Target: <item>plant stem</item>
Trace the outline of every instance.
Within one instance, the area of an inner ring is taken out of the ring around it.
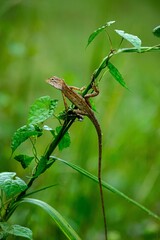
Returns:
[[[76,115],[72,120],[68,119],[67,121],[66,119],[59,133],[55,139],[51,143],[47,151],[44,156],[45,158],[45,159],[49,160],[52,153],[55,149],[65,134],[71,126],[75,120],[76,119]]]

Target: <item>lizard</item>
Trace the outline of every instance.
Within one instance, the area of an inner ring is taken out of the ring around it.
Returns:
[[[98,155],[99,153],[98,162],[98,178],[99,184],[100,194],[102,209],[104,225],[105,235],[106,240],[107,240],[107,225],[105,211],[104,199],[102,187],[101,172],[102,151],[102,135],[100,126],[97,119],[96,118],[93,111],[90,106],[88,100],[89,97],[93,97],[99,94],[98,88],[92,85],[92,87],[95,92],[90,94],[86,94],[84,97],[76,92],[72,89],[78,89],[78,88],[70,86],[67,85],[64,80],[58,77],[54,76],[46,80],[46,82],[55,88],[61,91],[64,100],[64,96],[65,97],[73,103],[76,107],[76,109],[72,111],[79,113],[77,114],[85,115],[90,119],[94,126],[96,130],[98,138]],[[64,103],[66,107],[65,100],[64,102]]]

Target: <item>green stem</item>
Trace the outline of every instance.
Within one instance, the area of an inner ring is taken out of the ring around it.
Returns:
[[[68,130],[71,126],[75,120],[76,119],[76,115],[72,120],[69,119],[65,120],[64,124],[63,124],[62,128],[56,138],[52,141],[43,157],[47,160],[45,161],[49,161],[51,155],[63,137]],[[27,189],[26,189],[18,195],[17,199],[15,200],[17,201],[24,197],[26,193],[27,190],[31,187],[33,183],[37,178],[38,177],[36,173],[37,172],[35,172],[30,180],[27,185]],[[46,167],[43,172],[47,170],[48,167],[47,167]],[[51,166],[53,163],[50,165]],[[38,166],[37,164],[37,166],[36,169]],[[47,166],[47,164],[45,165]]]
[[[139,53],[144,53],[154,51],[160,51],[160,44],[158,44],[158,45],[150,47],[141,47],[140,50],[136,48],[124,48],[117,50],[118,51],[114,54],[125,53],[134,53],[132,52]]]
[[[93,84],[100,74],[102,70],[106,68],[108,64],[109,59],[115,54],[114,51],[110,51],[108,55],[104,58],[97,69],[93,72],[90,84],[87,86],[82,95],[84,97],[92,87]]]
[[[45,159],[49,160],[50,156],[57,146],[65,134],[71,126],[75,120],[76,119],[76,115],[75,118],[74,118],[71,120],[65,120],[65,121],[59,133],[55,139],[51,143],[47,151],[44,156]]]

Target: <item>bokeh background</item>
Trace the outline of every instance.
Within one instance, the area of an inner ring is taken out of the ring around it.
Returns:
[[[14,171],[22,178],[27,181],[27,177],[31,173],[31,169],[25,172],[16,161],[10,158],[11,151],[10,146],[11,138],[16,129],[26,124],[29,107],[39,96],[49,95],[59,100],[58,110],[64,109],[60,93],[46,84],[44,80],[53,75],[63,77],[69,85],[82,86],[87,85],[93,72],[99,65],[103,57],[108,53],[110,46],[106,34],[102,34],[85,50],[89,34],[107,21],[115,20],[116,22],[109,31],[114,49],[119,45],[120,39],[113,30],[120,29],[138,36],[142,39],[143,46],[156,45],[160,40],[152,35],[152,29],[160,23],[160,2],[156,0],[127,1],[91,0],[60,0],[0,0],[0,149],[0,171]],[[160,215],[160,192],[159,188],[160,178],[160,122],[160,87],[159,52],[142,54],[124,54],[115,57],[112,61],[123,75],[130,91],[122,88],[107,72],[100,84],[100,95],[94,100],[97,111],[96,115],[101,125],[103,133],[103,179],[150,209]],[[57,209],[70,223],[83,239],[103,239],[103,226],[98,185],[60,163],[56,163],[45,174],[40,177],[34,185],[32,190],[53,184],[57,184],[56,186],[33,196],[45,201]],[[105,190],[104,193],[110,240],[129,239],[160,239],[159,222],[115,194]],[[76,122],[70,130],[71,140],[71,147],[60,152],[56,150],[55,155],[78,165],[97,175],[97,138],[95,129],[86,117],[83,122]],[[33,230],[34,239],[55,239],[60,240],[65,238],[58,228],[44,212],[37,207],[32,207],[28,205],[24,205],[16,210],[10,221],[14,223],[29,227]],[[39,155],[43,154],[44,149],[50,141],[50,136],[46,134],[37,145]],[[30,152],[31,146],[26,144],[17,151]],[[51,123],[53,128],[58,124],[54,119]],[[123,42],[123,47],[130,46],[127,42]]]

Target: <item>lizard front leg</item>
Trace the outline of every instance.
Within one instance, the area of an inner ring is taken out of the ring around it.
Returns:
[[[86,87],[84,86],[80,88],[79,87],[71,86],[70,86],[68,87],[72,90],[80,91],[81,93],[84,89],[85,90]]]
[[[62,96],[65,108],[66,112],[68,111],[68,105],[67,104],[65,95],[64,95],[62,91]]]

